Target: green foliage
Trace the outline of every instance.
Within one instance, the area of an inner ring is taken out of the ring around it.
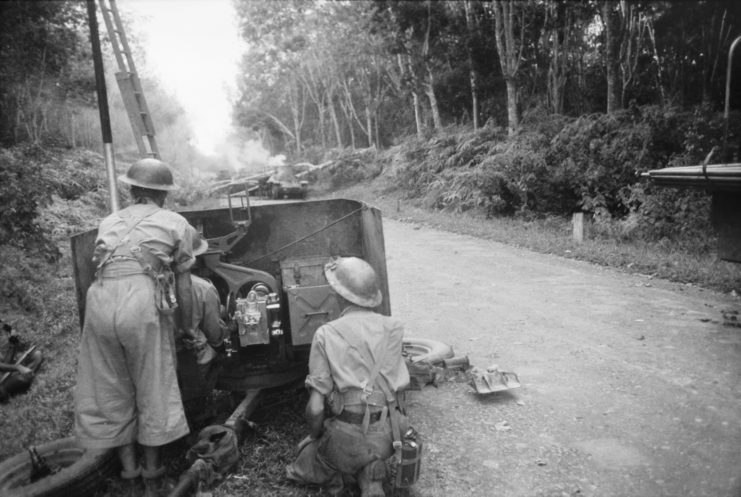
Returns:
[[[45,149],[35,145],[0,150],[0,244],[21,248],[33,253],[37,253],[48,259],[54,259],[60,256],[54,239],[60,234],[69,235],[83,223],[84,218],[100,212],[100,204],[107,204],[107,195],[104,191],[105,177],[102,157],[98,154],[84,150]],[[44,215],[39,217],[43,209]]]
[[[622,189],[623,202],[630,207],[630,213],[617,219],[604,211],[598,211],[594,221],[595,233],[609,238],[623,240],[642,240],[649,241],[672,240],[674,245],[689,244],[689,248],[694,252],[711,253],[714,249],[715,235],[709,230],[710,204],[710,197],[705,191],[657,187],[639,182]]]
[[[0,244],[0,257],[4,261],[0,268],[0,298],[4,304],[14,309],[25,311],[37,311],[43,295],[43,287],[49,275],[49,265],[41,258],[10,244]]]
[[[25,152],[19,149],[14,150],[0,149],[0,245],[11,243],[18,246],[24,246],[30,243],[42,240],[42,233],[36,221],[38,205],[46,199],[46,194],[43,183],[39,181],[42,171],[41,164],[34,158],[40,153],[40,149],[34,147]]]
[[[62,152],[58,150],[48,152],[45,158],[42,177],[47,191],[66,200],[75,200],[88,193],[104,187],[105,183],[105,169],[103,158],[100,154],[84,149],[75,150]]]
[[[92,84],[92,65],[89,58],[89,43],[85,26],[85,8],[83,2],[57,1],[35,2],[13,1],[0,3],[0,74],[0,143],[11,144],[27,141],[37,143],[64,140],[74,106],[70,102],[88,100]]]
[[[318,172],[316,176],[316,183],[320,189],[335,189],[358,183],[366,179],[372,178],[378,175],[381,171],[380,165],[376,161],[376,150],[371,148],[359,151],[351,150],[345,150],[331,154],[333,163]]]
[[[708,223],[709,197],[704,192],[653,187],[639,177],[643,171],[669,166],[700,163],[712,146],[722,143],[723,121],[710,111],[682,112],[676,109],[649,106],[608,114],[594,114],[576,119],[537,112],[524,115],[522,130],[509,138],[496,129],[452,133],[427,140],[410,140],[397,148],[401,159],[395,173],[397,183],[411,198],[420,198],[427,207],[458,212],[475,209],[489,216],[516,214],[529,217],[547,214],[567,216],[578,209],[594,212],[595,233],[608,237],[645,240],[680,239],[693,245],[693,250],[708,250],[713,239]]]

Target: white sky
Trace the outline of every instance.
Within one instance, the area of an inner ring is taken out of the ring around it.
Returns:
[[[119,0],[118,5],[123,16],[132,11],[136,17],[131,20],[142,39],[147,59],[145,66],[137,65],[137,70],[142,77],[155,76],[167,90],[175,94],[189,116],[194,133],[193,144],[203,153],[212,155],[231,129],[231,115],[232,100],[236,93],[236,76],[240,57],[246,46],[238,34],[237,17],[231,0]]]

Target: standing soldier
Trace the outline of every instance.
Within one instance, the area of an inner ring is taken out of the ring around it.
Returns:
[[[160,495],[165,469],[160,460],[160,447],[189,433],[176,377],[174,333],[176,321],[185,335],[192,335],[192,317],[190,268],[194,261],[192,253],[193,229],[181,215],[163,208],[168,191],[175,189],[171,170],[165,163],[151,157],[135,162],[119,180],[129,185],[133,204],[105,218],[100,224],[93,259],[97,266],[97,275],[87,292],[85,318],[80,351],[75,399],[75,431],[81,446],[89,448],[116,448],[123,468],[121,477],[129,482],[130,490],[135,493],[139,474],[144,478],[146,497]],[[138,464],[136,442],[142,447],[143,465]]]
[[[383,299],[373,267],[362,259],[349,257],[333,260],[325,266],[325,275],[339,302],[342,310],[339,318],[324,325],[318,329],[312,341],[306,385],[310,390],[310,397],[306,407],[306,415],[311,434],[299,444],[299,456],[287,469],[288,478],[301,482],[324,485],[331,495],[340,495],[343,487],[343,476],[357,477],[362,497],[384,497],[382,482],[386,475],[385,461],[393,454],[392,415],[406,427],[406,418],[396,411],[398,405],[391,399],[409,383],[409,375],[402,356],[403,325],[397,320],[372,311]],[[330,398],[334,417],[325,420],[325,400]]]

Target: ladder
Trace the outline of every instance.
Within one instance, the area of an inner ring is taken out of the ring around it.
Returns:
[[[139,152],[144,157],[150,157],[159,158],[159,151],[156,143],[154,125],[144,96],[131,52],[115,0],[97,0],[107,29],[119,70],[115,75]]]

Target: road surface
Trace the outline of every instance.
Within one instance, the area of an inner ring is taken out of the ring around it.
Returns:
[[[741,331],[736,320],[741,303],[736,297],[635,275],[626,274],[585,263],[526,251],[497,243],[385,219],[384,224],[392,313],[407,323],[407,335],[438,339],[451,344],[458,355],[468,354],[472,364],[483,367],[494,364],[519,374],[521,389],[480,397],[465,383],[448,382],[413,393],[410,408],[412,420],[426,441],[422,475],[411,496],[483,496],[514,497],[553,496],[674,496],[741,497]]]

